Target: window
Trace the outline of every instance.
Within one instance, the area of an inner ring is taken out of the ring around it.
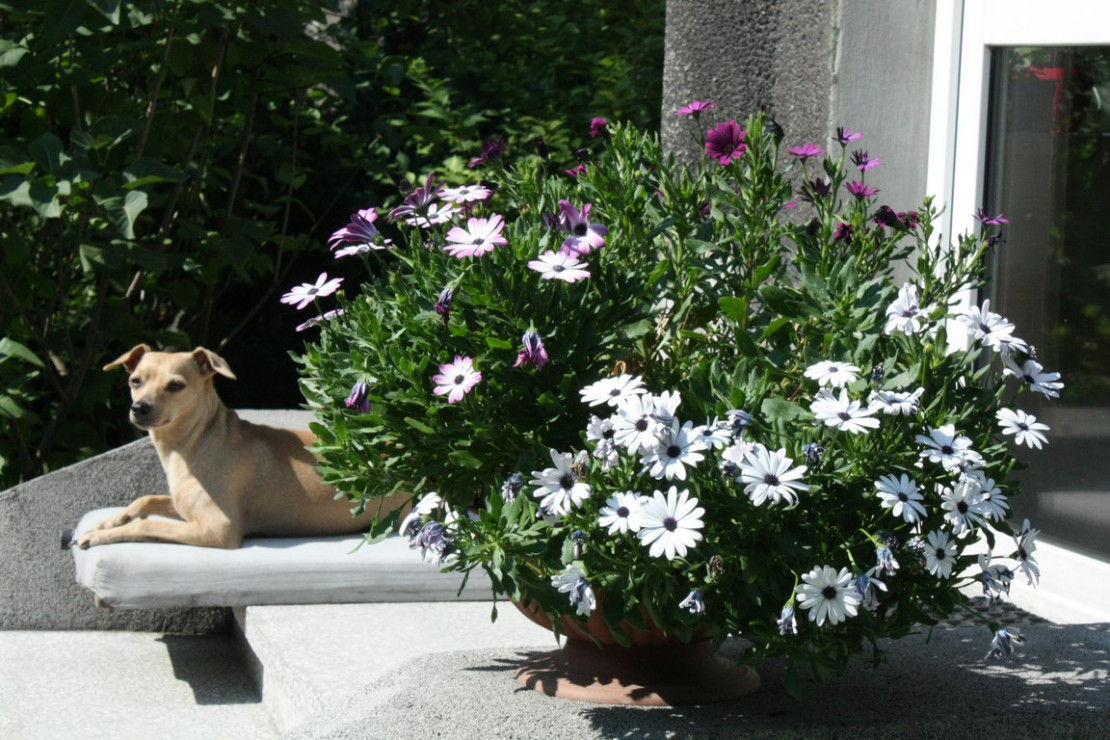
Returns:
[[[944,231],[949,234],[974,230],[976,208],[1005,213],[1010,221],[991,260],[989,288],[971,300],[991,299],[991,308],[1016,323],[1016,334],[1033,345],[1046,370],[1062,372],[1065,388],[1060,398],[1049,400],[1024,392],[1015,404],[1051,427],[1047,448],[1018,452],[1034,466],[1022,473],[1024,494],[1013,502],[1019,520],[1026,515],[1045,535],[1041,588],[1013,593],[1026,608],[1069,621],[1100,621],[1110,616],[1110,594],[1092,594],[1085,584],[1110,578],[1110,3],[1094,0],[937,0],[930,135],[928,188],[945,206]]]

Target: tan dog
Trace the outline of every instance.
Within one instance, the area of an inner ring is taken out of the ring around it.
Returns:
[[[154,352],[140,344],[104,368],[124,367],[130,374],[131,397],[130,420],[150,434],[168,480],[170,494],[145,496],[134,501],[124,512],[101,523],[77,539],[80,548],[125,541],[157,541],[233,549],[239,547],[246,535],[307,536],[349,533],[369,526],[370,516],[353,517],[346,499],[335,500],[335,490],[322,482],[315,469],[316,458],[305,448],[315,440],[309,432],[272,428],[243,421],[219,399],[213,386],[215,374],[236,378],[223,358],[203,348],[177,353]],[[383,501],[383,511],[388,511],[404,501]],[[147,519],[153,514],[172,519]]]

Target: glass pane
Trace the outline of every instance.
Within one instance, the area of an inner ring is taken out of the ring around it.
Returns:
[[[1017,325],[1016,334],[1034,346],[1037,357],[1048,371],[1061,371],[1065,387],[1059,400],[1025,392],[1014,404],[1050,426],[1048,446],[1043,450],[1024,450],[1018,457],[1035,464],[1022,474],[1026,493],[1016,501],[1016,510],[1053,539],[1103,557],[1110,556],[1110,47],[996,48],[993,58],[987,188],[988,210],[1005,213],[1010,221],[993,256],[992,308]]]

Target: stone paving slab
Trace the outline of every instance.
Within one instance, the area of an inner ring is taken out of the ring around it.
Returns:
[[[181,636],[124,632],[78,632],[0,631],[0,738],[15,740],[57,740],[65,738],[127,740],[272,740],[279,735],[260,701],[260,694],[249,673],[234,635]]]

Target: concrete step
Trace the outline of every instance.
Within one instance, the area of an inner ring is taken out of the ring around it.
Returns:
[[[341,604],[292,606],[255,606],[234,610],[251,667],[261,692],[263,706],[280,732],[296,732],[313,718],[335,710],[369,686],[384,679],[414,659],[442,653],[482,649],[527,647],[552,650],[556,645],[551,632],[532,623],[508,602],[499,602],[497,622],[491,622],[491,602],[454,602]],[[374,698],[365,694],[366,703]]]

